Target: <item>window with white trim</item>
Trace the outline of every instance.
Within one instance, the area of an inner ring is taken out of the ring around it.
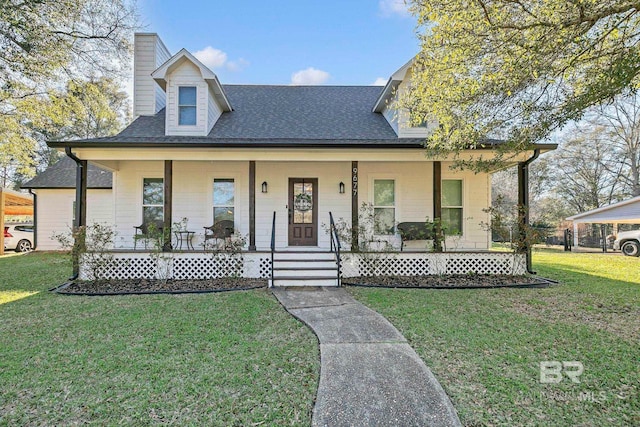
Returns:
[[[374,233],[380,235],[391,235],[395,233],[395,220],[396,216],[395,195],[395,180],[391,179],[375,179],[373,182],[373,199],[374,221]]]
[[[221,221],[230,221],[234,222],[235,206],[235,180],[230,178],[220,179],[215,178],[213,184],[213,223],[215,224]]]
[[[164,218],[164,185],[163,178],[143,178],[143,195],[142,199],[143,219],[143,223],[148,223],[156,221],[162,221]]]
[[[197,125],[197,88],[194,86],[182,86],[178,88],[178,125]]]
[[[463,227],[463,189],[462,180],[446,179],[448,180],[442,180],[442,205],[441,210],[442,216],[441,221],[447,235],[462,235]]]

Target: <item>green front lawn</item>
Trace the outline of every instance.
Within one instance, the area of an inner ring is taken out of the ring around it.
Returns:
[[[60,255],[34,253],[24,256],[0,258],[0,425],[72,425],[90,423],[97,425],[309,425],[318,380],[319,356],[316,338],[307,328],[287,314],[267,290],[210,294],[97,297],[69,297],[46,292],[48,288],[63,283],[69,272],[69,262]]]
[[[69,425],[87,423],[102,425],[309,425],[319,368],[317,341],[309,330],[289,316],[266,290],[217,294],[96,297],[59,296],[45,290],[64,281],[69,272],[69,262],[58,254],[34,254],[0,258],[0,425]],[[540,275],[560,280],[564,284],[547,289],[405,290],[349,288],[355,296],[390,319],[400,329],[443,384],[465,425],[640,425],[640,259],[613,255],[577,254],[543,251],[534,254],[534,266]],[[540,363],[544,361],[578,361],[585,367],[578,384],[565,378],[558,384],[540,384]]]
[[[534,254],[534,267],[540,275],[558,280],[564,284],[545,289],[406,290],[350,288],[351,292],[361,301],[385,316],[403,333],[437,377],[451,398],[464,425],[640,425],[640,259],[608,254],[574,254],[542,250]],[[540,364],[544,361],[578,361],[585,368],[578,384],[565,377],[560,383],[544,384],[540,382]]]

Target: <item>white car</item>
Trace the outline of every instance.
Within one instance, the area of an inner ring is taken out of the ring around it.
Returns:
[[[624,255],[637,257],[640,256],[640,230],[635,230],[633,231],[627,231],[618,233],[614,242],[613,247],[614,250],[620,250]]]
[[[7,224],[4,228],[4,250],[14,250],[17,252],[26,252],[32,250],[33,246],[34,228],[33,224]]]

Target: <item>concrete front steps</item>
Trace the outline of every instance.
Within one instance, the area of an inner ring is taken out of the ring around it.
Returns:
[[[327,251],[275,251],[273,264],[274,272],[273,285],[269,279],[269,285],[277,287],[302,286],[331,286],[335,287],[339,285],[338,278],[338,268],[334,253]]]

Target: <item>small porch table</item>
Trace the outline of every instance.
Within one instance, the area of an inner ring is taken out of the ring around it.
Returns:
[[[193,231],[182,230],[180,231],[174,231],[176,238],[176,242],[178,247],[177,250],[182,250],[183,243],[186,243],[186,250],[195,250],[192,242],[195,232]]]

